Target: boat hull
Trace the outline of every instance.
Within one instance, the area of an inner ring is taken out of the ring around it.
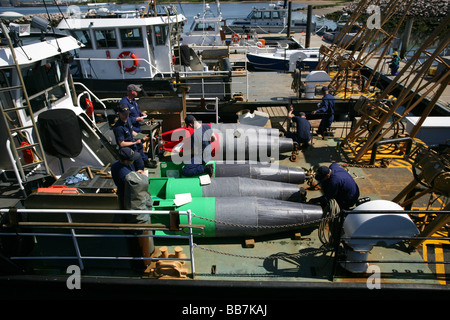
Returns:
[[[257,70],[274,71],[289,71],[289,56],[284,57],[280,57],[267,55],[256,54],[252,53],[248,53],[247,58],[252,67]],[[317,67],[319,59],[311,59],[307,58],[302,61],[296,61],[296,68],[303,70],[313,70]]]

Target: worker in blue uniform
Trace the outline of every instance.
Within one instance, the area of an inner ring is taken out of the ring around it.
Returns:
[[[323,193],[321,197],[314,198],[310,200],[310,203],[320,203],[324,207],[331,199],[335,199],[341,209],[346,210],[350,209],[354,205],[356,204],[360,194],[358,186],[350,174],[337,163],[332,163],[329,167],[325,166],[319,167],[315,175],[315,179],[320,183]]]
[[[284,135],[288,138],[292,138],[295,142],[299,144],[302,149],[308,148],[311,137],[311,126],[309,122],[306,118],[305,112],[300,112],[298,116],[294,116],[294,109],[291,104],[288,116],[292,121],[296,123],[296,133],[288,132]]]
[[[121,209],[124,209],[124,203],[125,181],[125,177],[131,172],[136,171],[144,174],[144,171],[135,169],[134,162],[140,159],[141,157],[139,153],[134,151],[129,147],[125,147],[120,149],[118,153],[119,159],[114,162],[111,167],[111,174],[114,182],[117,188],[117,195],[119,199],[119,202]]]
[[[134,127],[135,132],[141,132],[140,123],[143,119],[147,115],[140,110],[136,99],[138,95],[142,90],[140,87],[134,84],[127,85],[127,91],[126,96],[123,97],[119,103],[119,105],[124,105],[128,107],[130,111],[129,117]]]
[[[320,108],[312,112],[313,115],[317,113],[319,114],[323,114],[322,119],[319,125],[317,132],[318,135],[322,135],[324,138],[327,134],[327,131],[331,126],[334,120],[335,104],[335,100],[334,96],[329,93],[329,88],[325,86],[321,89],[323,96],[322,101],[319,106]]]
[[[207,163],[211,158],[211,142],[215,141],[215,138],[209,125],[201,124],[193,115],[188,115],[185,119],[186,126],[195,129],[190,139],[190,160],[184,166],[181,172],[183,176],[190,177],[197,176],[206,173],[212,177],[213,169],[212,165]]]
[[[143,145],[141,139],[134,139],[137,133],[134,129],[134,127],[129,117],[130,113],[128,106],[123,105],[119,105],[119,109],[118,112],[119,118],[116,122],[113,127],[113,131],[115,136],[116,142],[119,148],[129,147],[134,151],[140,154],[140,158],[135,160],[135,165],[137,170],[144,170],[146,162],[148,166],[148,155],[147,158],[143,149]],[[143,138],[144,141],[150,138],[147,136]]]

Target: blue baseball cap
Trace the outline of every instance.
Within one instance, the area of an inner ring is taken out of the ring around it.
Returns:
[[[124,114],[130,114],[130,110],[128,106],[129,105],[124,104],[120,104],[118,108],[118,111]]]
[[[121,148],[118,153],[120,158],[123,160],[127,160],[134,161],[140,158],[140,153],[134,152],[135,151],[128,147],[123,147],[125,148]]]
[[[330,172],[331,170],[326,166],[322,166],[318,168],[315,175],[315,179],[318,181],[320,181],[324,179]]]

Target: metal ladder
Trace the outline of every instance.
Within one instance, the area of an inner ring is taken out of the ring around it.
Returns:
[[[25,85],[19,65],[16,57],[15,50],[5,24],[1,23],[2,32],[8,43],[15,66],[9,66],[1,69],[16,69],[17,74],[20,81],[20,85],[9,86],[5,87],[0,87],[0,92],[12,92],[16,90],[22,89],[25,102],[23,106],[18,106],[13,102],[14,107],[6,107],[0,105],[1,115],[5,124],[5,127],[8,133],[12,154],[14,158],[13,164],[20,187],[23,191],[23,184],[29,181],[31,176],[25,172],[31,172],[41,166],[41,173],[48,176],[53,174],[49,169],[38,131]],[[33,157],[33,162],[24,164],[20,160],[19,151],[31,150]],[[18,113],[21,110],[27,110],[31,120],[31,125],[23,125],[20,117]],[[30,143],[26,131],[28,129],[34,129],[37,137],[35,143]],[[23,141],[27,142],[26,145],[17,146],[17,141],[13,138],[18,134]],[[15,118],[9,115],[15,113]],[[17,119],[17,123],[14,123],[14,119]],[[37,150],[40,150],[42,154],[39,154]]]

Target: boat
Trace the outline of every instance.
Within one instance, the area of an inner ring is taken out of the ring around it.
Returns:
[[[165,13],[151,13],[147,10],[127,12],[111,11],[104,7],[100,7],[86,14],[80,13],[75,14],[66,19],[61,20],[57,29],[67,33],[76,38],[82,45],[80,49],[76,51],[73,65],[71,69],[73,78],[87,86],[101,98],[121,98],[124,94],[124,82],[140,85],[147,96],[177,96],[178,86],[192,82],[198,82],[199,78],[204,80],[207,88],[202,92],[196,91],[203,86],[191,85],[191,95],[207,92],[222,92],[219,96],[223,97],[229,95],[229,81],[228,70],[223,71],[222,64],[218,64],[216,73],[212,70],[205,74],[209,67],[202,62],[196,52],[186,45],[181,44],[179,36],[186,19],[182,14],[177,13],[175,6],[164,7]]]
[[[289,16],[285,0],[284,4],[276,3],[270,3],[268,7],[258,8],[254,6],[246,18],[242,19],[234,19],[227,27],[227,32],[233,34],[245,33],[250,34],[254,32],[258,34],[279,33],[287,32],[288,26],[288,20]],[[304,19],[291,19],[290,24],[290,31],[296,33],[307,32],[308,29],[306,16]],[[316,27],[314,22],[311,22],[311,31],[315,31]]]
[[[313,165],[328,163],[336,148],[335,140],[316,140],[312,153],[305,153],[305,161],[290,161],[291,148],[263,165],[257,161],[214,161],[214,173],[193,178],[172,176],[181,166],[170,157],[160,158],[157,168],[148,168],[148,177],[135,173],[127,175],[129,208],[121,211],[109,167],[116,158],[115,152],[103,133],[109,122],[93,121],[88,111],[78,106],[70,75],[71,51],[80,45],[72,36],[47,36],[44,42],[40,31],[33,38],[25,36],[20,42],[21,28],[10,25],[8,30],[2,22],[2,44],[9,44],[0,48],[0,60],[3,77],[1,95],[1,152],[9,157],[2,157],[2,179],[0,185],[0,275],[1,295],[3,299],[51,300],[60,299],[120,300],[126,309],[130,307],[123,300],[170,301],[166,315],[198,314],[194,301],[208,300],[210,304],[228,302],[233,306],[233,314],[244,313],[238,306],[251,298],[260,300],[263,311],[276,313],[299,307],[297,301],[349,299],[395,299],[401,293],[403,298],[427,297],[449,301],[448,275],[435,264],[446,266],[445,260],[431,259],[431,247],[412,244],[427,240],[418,236],[418,215],[447,215],[448,211],[437,212],[438,201],[433,202],[431,211],[420,202],[415,205],[422,210],[408,210],[389,199],[412,180],[411,166],[400,161],[393,168],[346,167],[355,176],[364,197],[351,210],[340,210],[332,200],[326,208],[306,201],[321,194],[315,183]],[[427,171],[432,177],[445,178],[449,171],[429,159],[436,155],[431,151],[418,156],[418,161],[428,164]],[[56,121],[62,131],[49,143],[46,125]],[[229,126],[233,140],[241,137],[238,124],[223,124]],[[303,187],[306,193],[299,200],[288,198]],[[146,131],[158,130],[154,118],[148,121]],[[169,132],[171,119],[164,118],[162,132]],[[435,236],[432,242],[447,241],[448,236]],[[280,133],[267,127],[266,136]],[[277,300],[277,305],[262,305],[269,300]],[[288,195],[281,192],[290,183]],[[173,125],[174,130],[182,131],[182,126]],[[38,19],[43,31],[48,27]],[[180,122],[180,114],[170,115]],[[396,183],[388,183],[392,175]]]
[[[259,70],[279,71],[288,72],[293,72],[297,69],[304,70],[314,70],[318,65],[320,57],[320,52],[316,49],[291,49],[293,50],[279,48],[274,52],[266,52],[263,50],[255,52],[248,52],[246,56],[249,63],[254,69]]]
[[[357,35],[360,31],[362,27],[360,23],[358,22],[348,26],[350,19],[350,15],[347,13],[343,13],[338,20],[336,29],[332,31],[326,31],[322,33],[322,38],[332,43],[335,43],[343,47],[348,45],[355,44],[358,38]]]

